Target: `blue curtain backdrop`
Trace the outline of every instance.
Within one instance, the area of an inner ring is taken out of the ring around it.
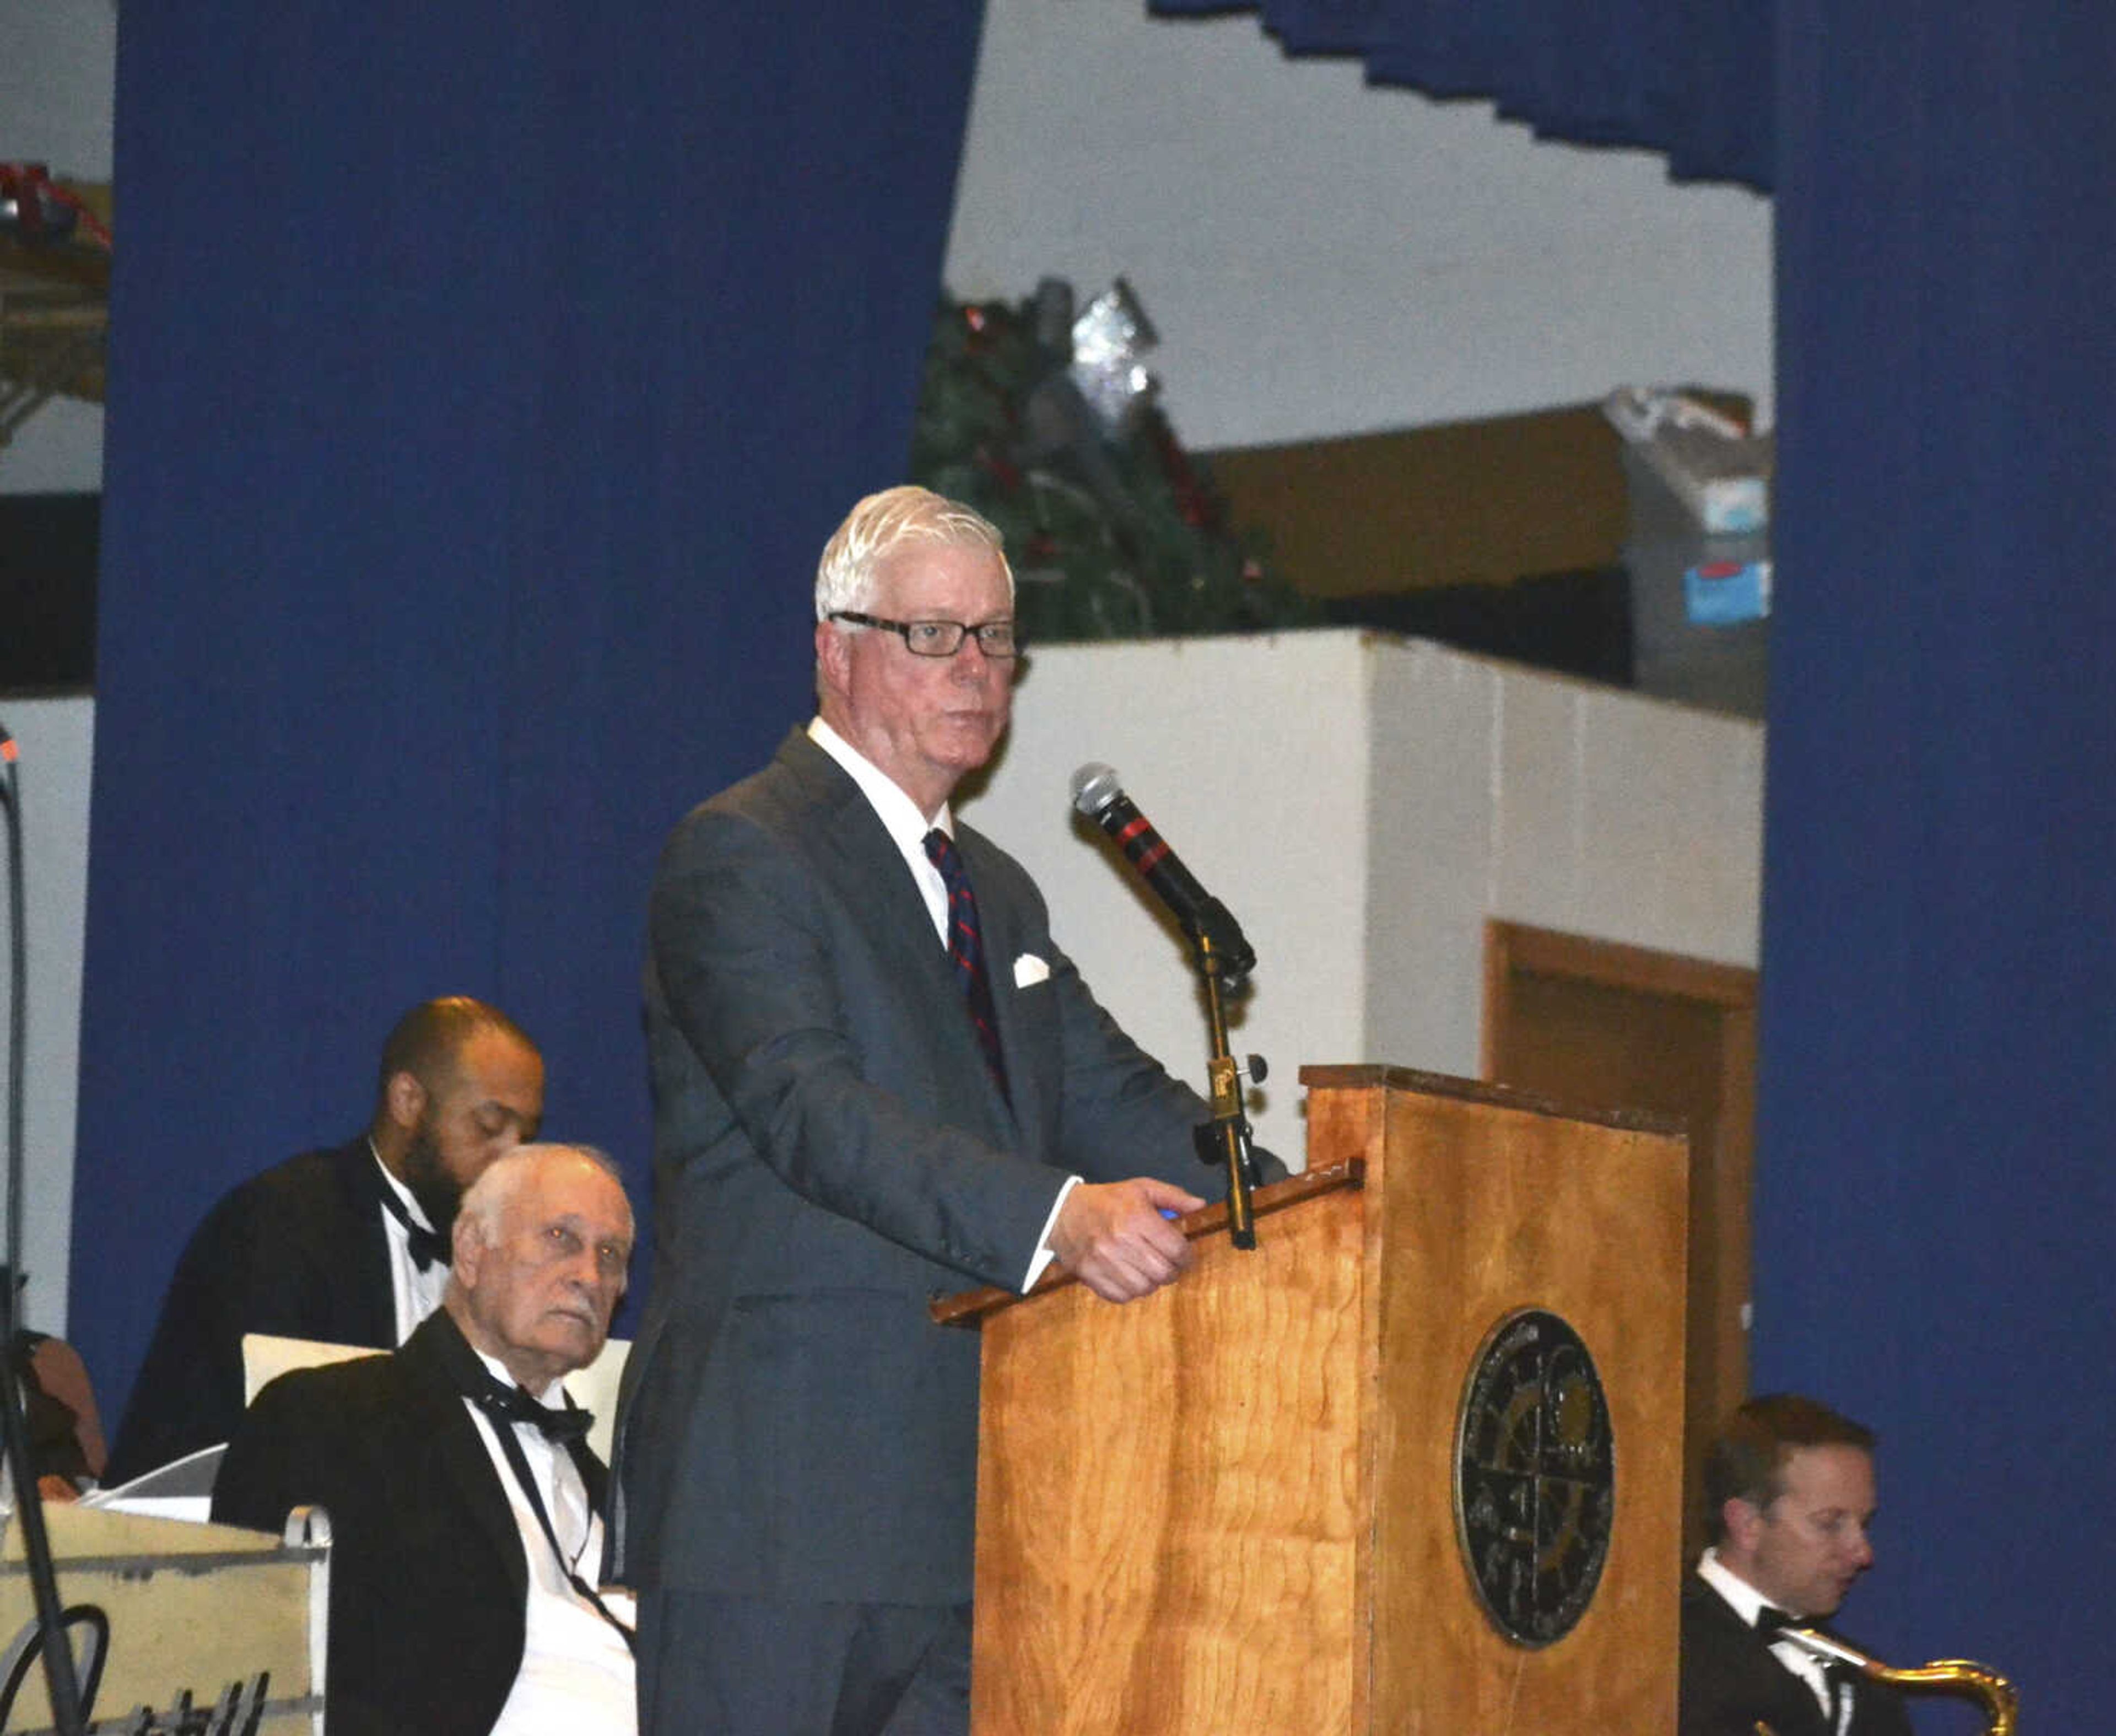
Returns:
[[[1901,1660],[1970,1654],[2020,1679],[2025,1728],[2109,1729],[2105,1654],[2116,1386],[2100,1342],[2115,1309],[2116,1163],[2116,592],[2106,578],[2116,504],[2116,12],[1945,0],[1849,9],[1826,0],[1779,0],[1778,596],[1769,710],[1755,1332],[1759,1381],[1816,1388],[1869,1414],[1883,1432],[1881,1560],[1847,1618]]]
[[[1778,0],[1723,0],[1696,5],[1658,0],[1148,0],[1152,12],[1172,16],[1254,12],[1288,53],[1359,56],[1372,83],[1411,87],[1434,97],[1493,99],[1501,117],[1528,124],[1543,136],[1576,144],[1646,146],[1665,154],[1673,177],[1733,180],[1768,191],[1773,157],[1774,22]]]
[[[612,1149],[644,1197],[648,1123],[637,988],[645,891],[660,840],[685,808],[757,763],[810,704],[807,587],[821,542],[853,497],[900,479],[944,244],[982,10],[977,0],[839,8],[828,30],[803,9],[657,1],[615,9],[544,0],[332,5],[226,0],[222,4],[127,7],[118,56],[117,173],[126,208],[114,289],[99,666],[98,744],[71,1321],[108,1411],[122,1404],[178,1245],[215,1194],[269,1162],[364,1126],[380,1038],[404,1006],[442,991],[490,997],[538,1037],[550,1060],[549,1130]]]

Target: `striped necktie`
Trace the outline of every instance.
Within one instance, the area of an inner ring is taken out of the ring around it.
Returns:
[[[940,873],[948,895],[948,945],[950,960],[986,1058],[1003,1095],[1006,1093],[1006,1079],[995,1020],[993,999],[984,960],[980,924],[975,898],[960,853],[947,833],[936,827],[927,833],[923,842],[928,856]]]

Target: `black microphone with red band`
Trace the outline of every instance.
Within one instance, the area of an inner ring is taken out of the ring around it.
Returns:
[[[1078,768],[1071,781],[1074,807],[1105,831],[1174,916],[1194,946],[1211,950],[1215,970],[1223,979],[1238,982],[1255,969],[1255,956],[1236,921],[1221,902],[1207,893],[1123,790],[1117,773],[1106,765],[1092,762]]]

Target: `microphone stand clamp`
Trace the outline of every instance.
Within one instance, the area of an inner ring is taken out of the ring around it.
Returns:
[[[1210,1167],[1223,1168],[1227,1177],[1228,1237],[1234,1246],[1248,1251],[1256,1246],[1251,1200],[1255,1181],[1251,1127],[1244,1112],[1242,1073],[1230,1050],[1226,1008],[1228,997],[1240,988],[1254,963],[1253,955],[1236,960],[1222,955],[1208,932],[1195,933],[1196,960],[1205,993],[1212,1048],[1208,1067],[1209,1120],[1194,1130],[1198,1157]],[[1267,1071],[1262,1057],[1249,1056],[1249,1077],[1261,1083]]]

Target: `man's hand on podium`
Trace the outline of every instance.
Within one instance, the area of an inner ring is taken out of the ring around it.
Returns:
[[[1102,1299],[1117,1303],[1136,1300],[1173,1281],[1192,1264],[1189,1241],[1171,1218],[1201,1209],[1206,1201],[1180,1187],[1152,1177],[1138,1177],[1114,1183],[1078,1185],[1068,1193],[1049,1234],[1048,1245],[1058,1262]]]

